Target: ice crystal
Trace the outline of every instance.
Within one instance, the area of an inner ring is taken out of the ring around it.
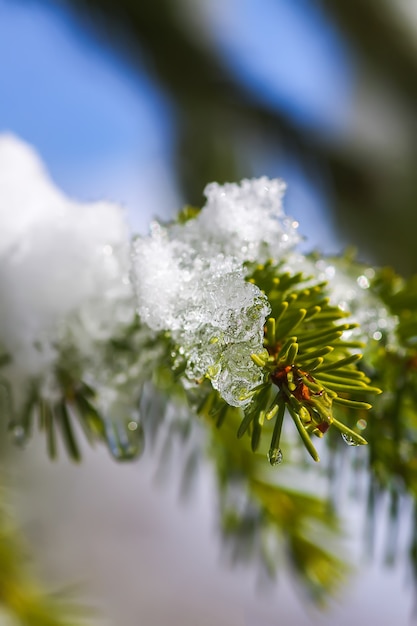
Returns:
[[[207,375],[228,403],[236,406],[244,404],[246,393],[261,381],[262,372],[252,361],[249,355],[262,349],[264,323],[270,309],[267,299],[256,286],[245,281],[244,261],[279,258],[298,242],[297,223],[285,216],[282,206],[282,198],[285,188],[283,181],[264,178],[254,180],[244,180],[239,184],[220,185],[213,183],[206,187],[207,203],[196,218],[184,224],[177,224],[167,227],[154,223],[149,237],[137,239],[134,245],[135,282],[138,299],[138,311],[141,317],[153,330],[169,330],[186,361],[186,374],[189,380],[198,380]]]
[[[175,236],[193,247],[210,254],[216,251],[232,257],[242,262],[249,261],[263,262],[269,259],[280,260],[286,252],[294,247],[300,239],[298,232],[298,223],[286,215],[283,208],[282,200],[286,187],[283,180],[264,177],[257,179],[245,179],[239,183],[228,183],[221,185],[214,183],[207,185],[204,191],[207,201],[197,218],[188,222],[185,226],[176,229]]]
[[[170,240],[168,231],[160,227],[154,229],[151,237],[137,240],[134,247],[134,262],[136,269],[136,284],[141,318],[154,330],[169,330],[187,360],[186,374],[189,380],[199,380],[208,373],[213,384],[230,404],[240,404],[240,396],[250,388],[260,382],[260,370],[251,362],[250,353],[261,349],[263,326],[269,307],[266,299],[257,287],[245,281],[243,268],[235,258],[220,253],[213,257],[200,256],[194,248],[176,240]]]

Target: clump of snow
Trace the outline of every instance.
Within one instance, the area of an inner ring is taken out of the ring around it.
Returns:
[[[60,343],[70,340],[81,354],[90,354],[95,341],[105,341],[133,319],[132,290],[129,279],[129,235],[122,210],[117,206],[103,202],[91,204],[78,203],[65,197],[52,183],[33,149],[10,134],[0,136],[0,290],[1,294],[0,345],[12,358],[11,364],[2,371],[11,385],[16,406],[22,405],[30,379],[47,379],[58,356]]]
[[[283,181],[264,178],[253,180],[244,180],[239,184],[220,185],[213,183],[206,188],[207,203],[195,219],[182,224],[176,224],[166,227],[154,222],[149,237],[139,238],[135,241],[133,257],[139,316],[153,329],[170,331],[187,363],[186,374],[190,380],[198,380],[207,374],[215,387],[229,404],[237,406],[246,404],[245,394],[262,381],[262,372],[251,360],[251,354],[262,351],[263,344],[263,327],[270,308],[267,300],[258,287],[245,281],[244,262],[272,258],[280,258],[298,242],[297,223],[285,216],[282,206],[282,198],[285,188]]]
[[[235,258],[242,263],[246,261],[254,261],[262,263],[269,259],[279,260],[299,242],[298,223],[285,214],[282,201],[286,188],[285,182],[279,179],[272,179],[262,177],[258,179],[245,179],[238,183],[228,183],[221,185],[214,183],[207,185],[204,191],[207,201],[197,218],[173,230],[175,237],[208,254],[212,254],[216,251]]]
[[[264,321],[270,310],[266,296],[254,285],[245,280],[245,262],[280,258],[298,242],[297,223],[285,215],[281,204],[285,183],[265,178],[220,186],[213,183],[206,188],[207,203],[196,218],[184,224],[164,226],[154,222],[149,237],[137,238],[131,258],[128,231],[121,208],[108,203],[82,204],[69,199],[53,185],[34,151],[13,136],[1,136],[0,141],[0,285],[1,292],[0,348],[12,357],[11,364],[1,371],[10,383],[16,408],[21,409],[32,381],[36,381],[47,399],[58,399],[54,368],[63,353],[74,355],[86,381],[97,388],[97,400],[104,410],[127,412],[121,399],[122,392],[131,393],[131,383],[144,363],[139,353],[135,362],[119,362],[121,372],[116,372],[106,355],[106,343],[133,322],[135,311],[133,288],[130,279],[133,259],[137,310],[150,331],[168,331],[178,346],[178,356],[186,361],[186,379],[197,382],[208,374],[213,385],[231,405],[243,405],[245,394],[262,381],[262,371],[251,361],[251,354],[262,350]],[[138,353],[147,342],[141,336]]]

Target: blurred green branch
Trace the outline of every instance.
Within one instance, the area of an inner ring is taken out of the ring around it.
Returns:
[[[415,109],[417,102],[417,50],[414,37],[404,23],[396,13],[394,0],[391,7],[389,2],[382,2],[378,0],[325,0],[321,3],[335,19],[342,32],[347,36],[360,58],[373,67],[374,71],[381,75],[391,84],[391,88],[407,101]]]
[[[81,626],[86,624],[85,616],[86,610],[76,605],[66,597],[64,593],[56,594],[47,594],[31,573],[25,549],[5,501],[5,494],[2,487],[0,495],[0,621],[18,626]]]

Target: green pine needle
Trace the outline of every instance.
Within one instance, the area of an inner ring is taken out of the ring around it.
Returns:
[[[270,452],[274,460],[278,453],[283,419],[287,409],[294,422],[302,442],[314,460],[318,461],[318,455],[310,436],[322,437],[331,426],[337,427],[349,445],[365,445],[366,440],[334,417],[334,406],[354,410],[368,410],[372,407],[367,400],[369,395],[381,393],[379,389],[370,384],[370,379],[356,367],[361,355],[349,351],[361,344],[354,339],[344,340],[344,333],[357,329],[357,324],[343,321],[348,313],[328,304],[325,282],[303,288],[304,277],[299,273],[293,276],[288,273],[280,274],[271,263],[254,268],[251,280],[264,291],[271,303],[272,316],[266,321],[264,343],[266,353],[252,355],[252,361],[265,372],[265,384],[251,395],[251,403],[245,410],[237,435],[241,438],[246,432],[250,432],[252,449],[257,450],[260,446],[262,430],[265,424],[275,420],[270,445]],[[265,397],[271,394],[272,387],[278,387],[278,392],[270,405],[265,407]]]

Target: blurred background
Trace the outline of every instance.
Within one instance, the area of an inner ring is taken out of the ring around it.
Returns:
[[[284,178],[288,184],[285,210],[299,221],[307,250],[317,247],[330,254],[355,245],[362,260],[380,265],[388,264],[406,275],[416,271],[417,140],[417,3],[410,0],[223,0],[0,0],[0,130],[17,134],[37,149],[58,186],[68,195],[81,200],[110,199],[124,206],[133,232],[146,232],[151,217],[171,218],[184,202],[201,205],[205,183],[265,175]],[[49,463],[40,442],[35,441],[23,454],[14,454],[7,471],[22,523],[35,548],[37,565],[49,582],[79,582],[88,601],[100,609],[99,623],[154,626],[166,623],[194,626],[256,624],[363,624],[378,620],[379,625],[409,624],[414,600],[400,541],[397,568],[383,568],[382,543],[386,528],[380,527],[374,558],[367,561],[363,538],[364,507],[349,500],[341,504],[349,537],[347,547],[359,570],[344,593],[326,615],[308,607],[291,585],[290,572],[281,572],[278,586],[259,586],[255,571],[227,568],[216,526],[216,494],[210,467],[202,466],[197,491],[187,504],[179,502],[180,470],[160,484],[157,458],[148,453],[137,465],[117,466],[101,451],[87,451],[82,467]]]

